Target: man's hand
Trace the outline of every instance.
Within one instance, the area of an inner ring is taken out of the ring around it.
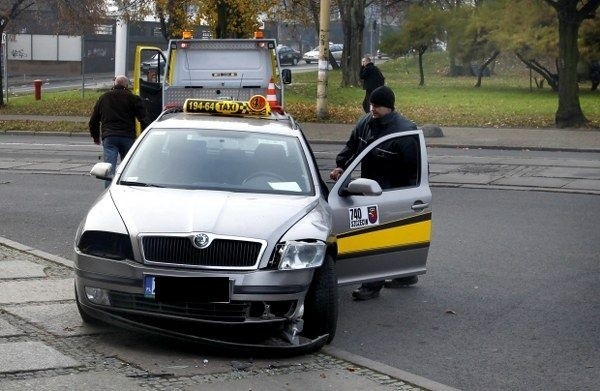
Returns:
[[[94,144],[99,145],[100,145],[100,140],[99,138],[95,138],[93,139],[94,143]]]
[[[344,170],[342,168],[338,167],[337,167],[331,171],[330,174],[330,179],[337,181],[342,174]]]

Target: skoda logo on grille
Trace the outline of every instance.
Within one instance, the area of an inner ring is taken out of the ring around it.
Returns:
[[[210,243],[209,237],[206,233],[201,233],[196,235],[193,239],[194,246],[201,249],[208,247]]]

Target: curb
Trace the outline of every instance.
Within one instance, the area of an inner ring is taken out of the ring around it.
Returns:
[[[330,355],[357,365],[388,376],[392,378],[399,379],[417,387],[432,391],[459,391],[458,389],[454,388],[396,368],[372,360],[328,345],[326,345],[321,350]]]
[[[468,149],[502,150],[529,151],[565,152],[599,153],[599,149],[595,148],[577,147],[578,148],[567,147],[555,148],[557,147],[515,146],[483,145],[459,143],[451,144],[445,144],[436,142],[430,143],[426,143],[427,148],[445,148]],[[0,130],[0,134],[11,135],[47,136],[82,137],[90,137],[87,131],[77,132],[58,132],[18,130]],[[345,141],[326,139],[311,138],[307,136],[305,131],[306,138],[311,142],[332,145],[344,145]],[[440,140],[440,137],[426,137],[426,140]],[[2,120],[1,115],[0,120]]]

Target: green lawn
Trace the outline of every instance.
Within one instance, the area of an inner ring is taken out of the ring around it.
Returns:
[[[404,58],[387,61],[379,66],[386,78],[386,84],[393,88],[396,94],[396,109],[419,125],[434,124],[442,126],[495,127],[552,127],[558,102],[557,94],[548,89],[530,88],[529,75],[522,65],[515,63],[500,63],[495,69],[493,76],[484,78],[481,88],[473,87],[476,81],[475,77],[446,77],[444,53],[433,53],[425,56],[425,86],[419,87],[419,75],[415,58]],[[0,109],[0,114],[36,114],[88,116],[101,91],[86,91],[83,99],[80,90],[63,92],[43,93],[42,100],[36,102],[31,94],[18,97],[11,96],[8,105]],[[328,78],[328,123],[354,123],[362,113],[361,103],[365,92],[360,87],[340,88],[341,71],[330,71]],[[302,122],[316,122],[316,72],[294,74],[292,84],[286,88],[286,109]],[[583,112],[590,121],[591,127],[600,128],[600,91],[590,92],[590,82],[583,82],[580,87],[580,101]],[[80,124],[27,122],[23,121],[0,121],[0,129],[32,129],[41,130],[86,131]]]

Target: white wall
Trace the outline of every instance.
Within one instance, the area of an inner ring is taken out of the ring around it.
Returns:
[[[18,34],[7,34],[7,60],[27,61],[31,60],[42,61],[81,61],[82,53],[82,36],[44,35]]]

